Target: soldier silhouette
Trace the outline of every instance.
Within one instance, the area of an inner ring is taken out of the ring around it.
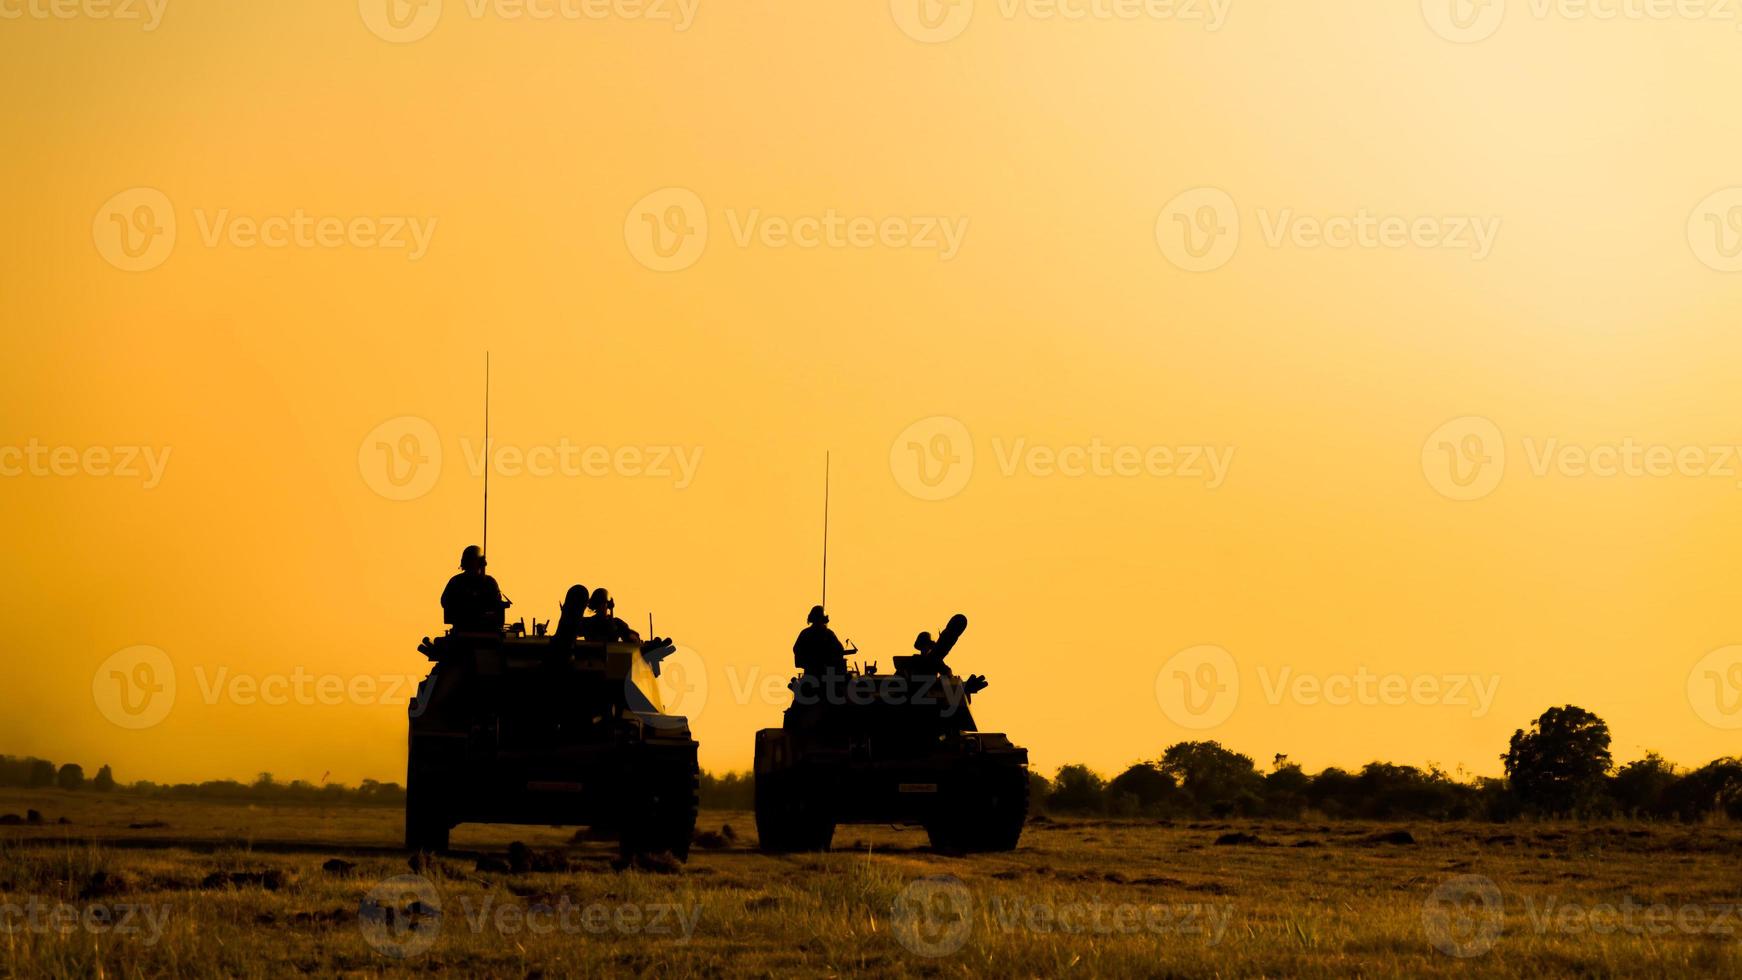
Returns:
[[[605,589],[601,588],[594,591],[586,606],[594,614],[582,620],[580,626],[582,638],[594,642],[638,642],[640,636],[614,615],[614,602]]]
[[[822,605],[812,607],[807,618],[807,626],[796,639],[793,648],[795,667],[806,674],[845,673],[847,668],[844,646],[833,631],[828,628],[829,619]]]
[[[459,632],[493,632],[502,630],[505,610],[512,604],[503,598],[496,580],[486,573],[487,562],[479,546],[468,546],[463,552],[460,564],[461,572],[450,579],[441,596],[445,622]]]
[[[583,585],[575,585],[569,589],[559,607],[561,613],[552,641],[553,646],[569,648],[582,633],[583,619],[590,596],[589,590]]]

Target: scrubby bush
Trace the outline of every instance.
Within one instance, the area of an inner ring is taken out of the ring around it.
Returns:
[[[1634,761],[1620,768],[1609,784],[1610,795],[1619,814],[1637,817],[1660,817],[1670,815],[1670,794],[1681,779],[1674,766],[1652,751],[1643,759]]]
[[[1606,722],[1590,712],[1572,705],[1548,709],[1526,730],[1514,732],[1507,752],[1501,756],[1512,787],[1526,808],[1549,815],[1563,815],[1589,811],[1604,799],[1605,777],[1612,769],[1611,738]]]
[[[1174,778],[1152,762],[1141,762],[1131,766],[1107,784],[1108,810],[1119,815],[1163,815],[1177,810],[1183,802],[1179,788]]]
[[[1178,742],[1165,751],[1160,762],[1161,771],[1173,777],[1196,808],[1216,816],[1254,815],[1262,810],[1264,780],[1250,757],[1228,750],[1215,741]]]
[[[1667,809],[1683,820],[1693,821],[1719,817],[1742,820],[1742,758],[1723,758],[1715,761],[1682,777],[1665,794]]]
[[[78,790],[83,788],[85,784],[85,777],[82,767],[75,763],[68,763],[61,766],[56,774],[55,783],[62,790]]]
[[[1066,765],[1059,770],[1046,801],[1046,806],[1051,810],[1068,813],[1101,813],[1106,811],[1106,785],[1102,778],[1084,765]]]

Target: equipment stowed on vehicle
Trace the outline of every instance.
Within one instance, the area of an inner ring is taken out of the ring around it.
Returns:
[[[450,633],[419,646],[434,664],[411,706],[405,833],[408,850],[445,851],[452,826],[467,822],[586,826],[619,836],[625,854],[663,852],[686,859],[697,816],[698,751],[686,718],[665,713],[656,683],[661,661],[675,650],[668,640],[556,643],[553,637],[505,631],[493,633]]]

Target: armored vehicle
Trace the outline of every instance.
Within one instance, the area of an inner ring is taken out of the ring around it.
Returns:
[[[656,682],[661,660],[675,649],[666,641],[592,642],[526,634],[521,631],[451,632],[419,647],[434,664],[411,705],[405,834],[408,850],[446,850],[452,826],[466,822],[585,826],[620,837],[625,854],[664,852],[686,859],[697,815],[698,751],[686,718],[665,713]]]
[[[986,686],[984,677],[958,678],[944,662],[968,622],[958,614],[933,645],[917,644],[920,654],[895,658],[893,674],[879,674],[873,669],[803,674],[792,682],[793,700],[781,727],[757,732],[754,763],[756,822],[762,849],[776,852],[828,850],[838,823],[916,823],[924,826],[935,849],[960,852],[1014,850],[1029,810],[1027,752],[1002,734],[978,731],[969,707],[970,696]]]

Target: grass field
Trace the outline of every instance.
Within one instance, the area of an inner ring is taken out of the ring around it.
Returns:
[[[1032,824],[1015,854],[961,857],[931,853],[918,830],[842,827],[832,854],[772,858],[757,853],[751,815],[704,811],[701,829],[718,834],[729,823],[737,840],[707,839],[684,866],[614,871],[615,847],[550,828],[460,827],[451,854],[417,866],[398,850],[399,811],[141,802],[124,795],[0,790],[0,815],[39,810],[43,823],[0,826],[0,970],[18,976],[278,975],[290,972],[420,974],[452,968],[468,975],[997,975],[1345,976],[1350,975],[1742,975],[1742,830],[1728,825],[1173,823],[1053,820]]]

